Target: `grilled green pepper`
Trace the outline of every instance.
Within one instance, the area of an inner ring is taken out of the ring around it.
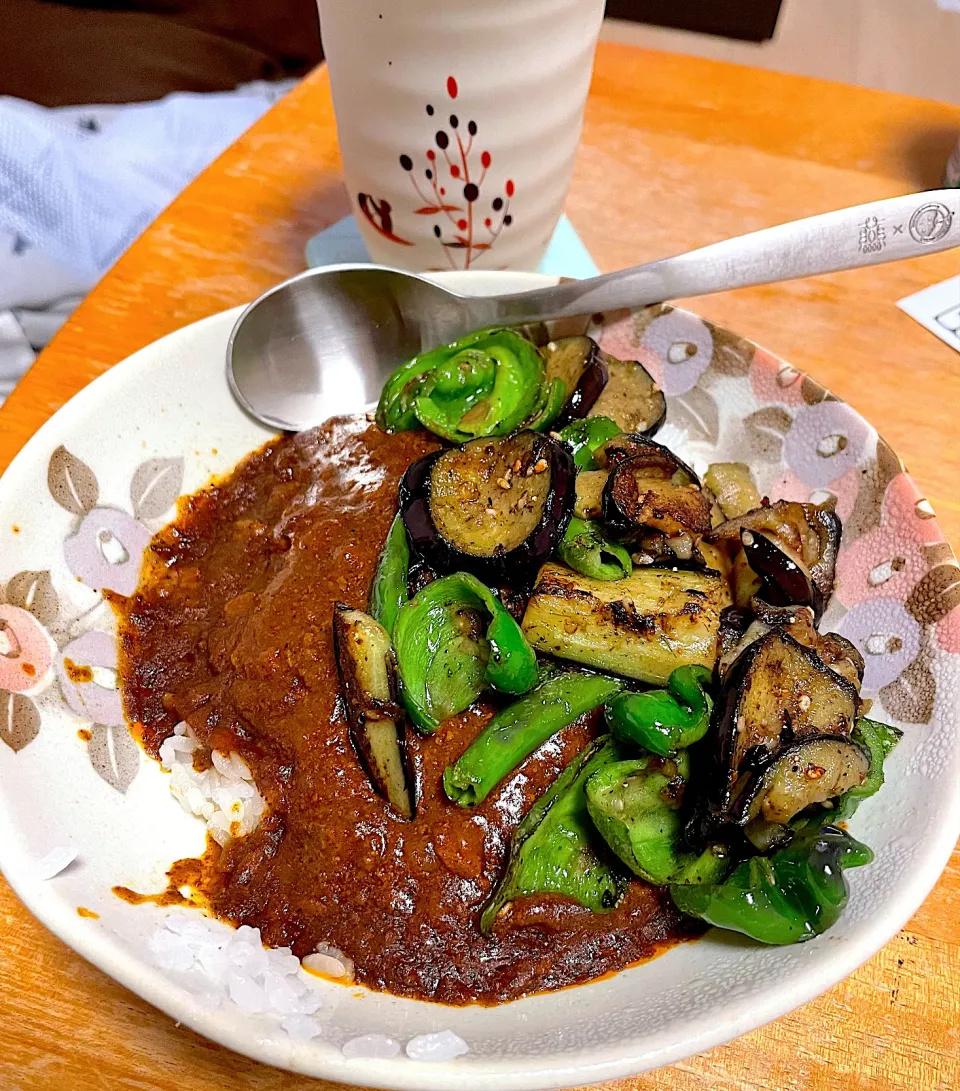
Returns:
[[[675,759],[650,756],[610,764],[592,775],[585,787],[588,812],[598,831],[612,851],[638,876],[653,885],[662,886],[672,881],[698,859],[682,847],[682,822],[679,811],[686,782],[689,778],[689,757],[682,750]]]
[[[624,877],[604,858],[602,845],[587,814],[584,786],[594,773],[617,758],[616,746],[602,737],[582,750],[531,809],[515,831],[505,873],[482,912],[480,926],[484,935],[489,935],[501,910],[517,897],[547,893],[566,896],[595,912],[609,911],[615,907],[625,888]]]
[[[543,384],[538,405],[524,424],[523,428],[539,432],[543,432],[553,423],[563,410],[569,394],[563,381],[557,377]]]
[[[635,743],[654,754],[665,757],[700,740],[707,733],[713,705],[706,688],[712,677],[711,671],[700,665],[684,665],[673,670],[669,677],[666,690],[652,690],[640,693],[622,693],[606,706],[606,720],[615,738]]]
[[[534,689],[498,713],[459,759],[444,770],[443,783],[448,798],[462,806],[480,803],[505,776],[552,735],[584,714],[600,706],[623,687],[621,682],[603,676],[578,673],[557,673],[549,676]]]
[[[398,611],[394,634],[394,641],[403,701],[413,722],[422,732],[433,733],[441,722],[465,710],[488,684],[504,693],[521,694],[535,686],[538,676],[536,656],[517,624],[498,598],[473,575],[457,573],[431,582]],[[489,618],[483,631],[484,614]]]
[[[370,593],[369,612],[384,628],[392,638],[399,610],[408,600],[408,583],[410,560],[410,552],[405,528],[399,513],[392,523],[379,558]]]
[[[478,437],[506,435],[520,428],[528,418],[543,410],[548,397],[544,385],[544,362],[537,348],[528,340],[511,329],[477,331],[447,345],[419,355],[392,373],[383,389],[375,418],[381,429],[392,432],[414,429],[418,422],[431,431],[456,443],[463,443]]]
[[[629,552],[621,545],[608,541],[599,530],[597,523],[572,517],[563,538],[557,548],[557,555],[567,566],[586,576],[602,580],[618,580],[628,577],[633,571]]]
[[[802,831],[786,846],[770,856],[758,856],[741,862],[723,882],[670,886],[671,897],[680,910],[718,927],[740,932],[763,943],[781,945],[807,940],[824,932],[840,918],[848,898],[848,888],[841,870],[870,863],[873,858],[871,850],[838,828],[826,826]]]
[[[608,440],[620,434],[622,430],[612,419],[604,416],[588,417],[576,420],[565,426],[559,433],[560,439],[572,448],[575,465],[578,470],[594,470],[599,468],[593,457],[594,450]]]
[[[856,724],[851,734],[852,740],[864,747],[870,755],[870,765],[866,780],[858,787],[851,789],[842,796],[834,810],[827,812],[827,818],[832,823],[851,818],[862,801],[876,793],[884,782],[884,760],[900,740],[902,732],[888,725],[862,717]]]

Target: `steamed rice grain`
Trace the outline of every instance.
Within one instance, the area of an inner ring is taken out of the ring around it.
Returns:
[[[171,791],[186,811],[204,819],[211,836],[223,847],[232,838],[246,835],[256,829],[267,806],[255,784],[250,769],[238,754],[211,751],[212,767],[201,772],[194,769],[194,753],[200,744],[186,723],[180,722],[174,729],[174,733],[161,744],[159,754],[162,767],[171,773]]]

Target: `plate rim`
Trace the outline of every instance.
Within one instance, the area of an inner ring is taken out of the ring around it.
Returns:
[[[446,1091],[452,1078],[465,1091],[532,1091],[626,1077],[670,1064],[712,1048],[777,1019],[811,1001],[848,977],[889,942],[923,903],[945,870],[960,834],[960,791],[953,793],[938,825],[939,836],[928,841],[923,864],[905,889],[884,903],[889,912],[862,925],[826,962],[799,969],[784,985],[769,985],[728,1005],[707,1030],[678,1038],[665,1030],[605,1047],[587,1048],[568,1054],[554,1052],[526,1060],[509,1057],[499,1060],[416,1063],[403,1056],[356,1065],[332,1049],[328,1057],[294,1045],[286,1048],[262,1038],[255,1046],[230,1010],[210,1012],[191,1001],[190,994],[166,978],[161,970],[128,951],[121,940],[84,927],[81,919],[61,911],[57,900],[41,897],[43,888],[4,866],[13,832],[8,812],[9,802],[0,784],[0,867],[20,901],[38,921],[87,961],[167,1015],[236,1053],[301,1074],[331,1079],[350,1084],[402,1091]],[[0,479],[0,486],[54,436],[66,415],[83,411],[88,401],[100,398],[115,385],[124,385],[142,368],[149,370],[156,349],[192,339],[198,328],[233,323],[248,305],[244,304],[208,316],[172,332],[137,350],[81,389],[43,423],[12,459]],[[513,278],[531,288],[557,282],[558,278],[540,274],[481,272],[440,273],[436,279],[453,285],[470,276],[498,281]],[[954,761],[953,779],[960,787],[960,764]],[[876,431],[860,413],[850,407],[860,420]],[[590,981],[576,988],[590,988]]]

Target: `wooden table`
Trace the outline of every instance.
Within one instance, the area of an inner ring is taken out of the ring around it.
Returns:
[[[935,185],[960,127],[960,109],[927,101],[609,44],[601,45],[567,212],[601,267],[610,270],[800,216]],[[302,268],[305,239],[346,213],[327,78],[319,70],[273,110],[194,183],[127,252],[77,312],[0,412],[0,469],[47,418],[85,384],[136,349],[190,322],[247,300]],[[960,851],[935,890],[908,926],[856,974],[824,996],[772,1025],[671,1068],[613,1085],[624,1091],[827,1091],[956,1091],[960,1078]],[[957,272],[956,252],[895,265],[697,300],[696,310],[769,347],[817,377],[871,419],[908,463],[955,545],[960,539],[960,454],[956,419],[960,398],[960,358],[894,307],[895,300]],[[36,924],[4,885],[0,885],[4,939],[0,952],[0,1085],[7,1091],[122,1089],[196,1091],[306,1091],[324,1086],[234,1056],[174,1023],[94,969]]]

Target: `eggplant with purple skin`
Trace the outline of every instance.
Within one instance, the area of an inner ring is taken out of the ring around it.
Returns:
[[[773,629],[749,645],[726,672],[715,708],[714,730],[716,734],[719,781],[714,812],[722,819],[731,820],[734,792],[739,776],[779,753],[783,747],[817,736],[849,737],[857,718],[860,701],[856,686],[824,663],[816,651],[803,645],[783,630]]]
[[[821,634],[816,630],[812,608],[805,606],[776,607],[759,599],[753,599],[751,610],[733,606],[723,611],[720,620],[720,653],[718,661],[718,672],[722,681],[730,667],[747,647],[774,629],[784,632],[801,644],[815,651],[824,664],[855,687],[859,695],[865,668],[864,660],[858,649],[846,638],[836,633]]]
[[[711,528],[711,505],[701,490],[699,481],[692,469],[665,447],[641,436],[619,436],[602,445],[593,455],[600,465],[610,467],[602,498],[603,519],[614,532],[626,537],[634,536],[643,531],[656,531],[668,538],[689,538],[692,549],[692,536],[706,534]]]
[[[817,631],[813,609],[807,606],[776,607],[760,599],[754,599],[752,605],[757,622],[769,629],[777,628],[787,633],[800,643],[813,649],[826,665],[853,685],[859,694],[865,670],[865,662],[860,652],[851,641],[837,633],[821,633]]]
[[[665,446],[643,435],[626,433],[615,436],[595,448],[594,459],[601,469],[613,470],[628,461],[633,461],[647,470],[647,476],[681,485],[694,485],[700,487],[700,480],[692,468]]]
[[[424,456],[409,467],[400,484],[400,512],[411,543],[416,552],[439,571],[467,570],[488,582],[504,581],[513,584],[535,570],[555,548],[562,537],[574,507],[575,469],[569,450],[546,436],[528,430],[507,437],[478,439],[459,447]]]
[[[839,516],[827,507],[790,501],[779,501],[722,523],[707,535],[707,541],[742,547],[746,562],[759,579],[760,587],[754,592],[774,605],[810,605],[818,621],[826,606],[833,588],[837,555],[841,540],[842,528]]]
[[[806,739],[781,751],[767,762],[740,777],[732,792],[731,815],[735,823],[742,827],[749,841],[760,851],[767,851],[791,838],[789,823],[808,808],[825,803],[861,786],[870,772],[871,760],[867,750],[851,739],[830,734]]]
[[[637,361],[626,361],[604,354],[608,376],[606,384],[590,410],[592,415],[608,417],[615,421],[624,433],[641,433],[647,436],[655,434],[665,421],[667,409],[665,396],[649,372]]]
[[[585,336],[572,336],[550,341],[540,350],[543,357],[547,383],[557,378],[563,383],[566,395],[563,412],[553,425],[558,430],[573,420],[584,418],[589,414],[608,381],[607,358],[595,341]]]
[[[334,609],[333,626],[336,655],[351,738],[363,766],[375,790],[384,797],[396,813],[406,819],[413,819],[415,800],[405,746],[404,714],[398,699],[396,659],[389,636],[383,626],[367,614],[336,602]]]

